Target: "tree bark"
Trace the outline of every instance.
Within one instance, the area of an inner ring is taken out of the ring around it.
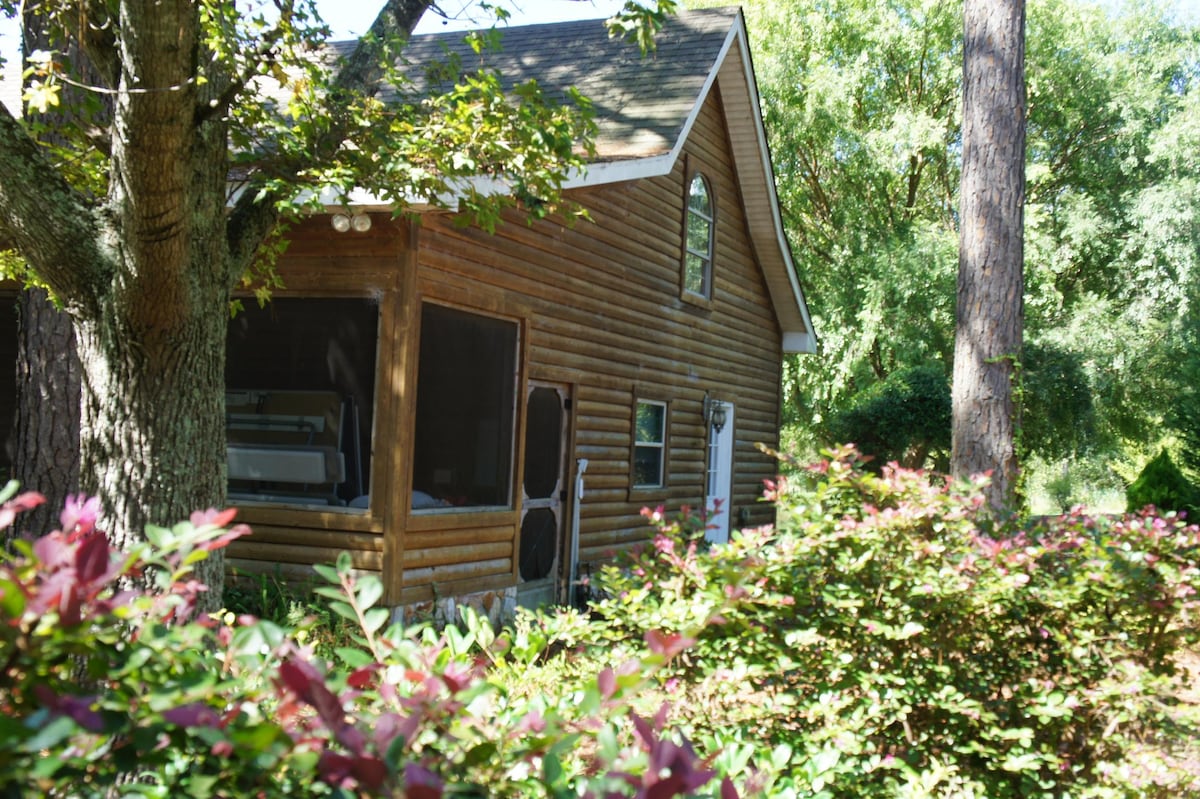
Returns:
[[[1015,380],[1020,353],[1023,322],[1023,221],[1025,128],[1024,39],[1025,10],[1023,0],[966,0],[964,5],[963,166],[961,179],[960,246],[953,390],[952,473],[961,478],[991,471],[992,482],[986,493],[990,504],[998,512],[1012,507],[1017,481]]]
[[[24,490],[36,490],[48,499],[44,505],[18,516],[12,529],[13,534],[37,536],[56,528],[59,513],[67,497],[79,491],[79,467],[80,369],[74,343],[74,334],[70,317],[55,307],[44,289],[29,288],[18,296],[18,335],[16,387],[17,418],[15,428],[14,475]]]
[[[223,103],[239,101],[235,76],[217,74],[201,37],[198,6],[190,0],[124,0],[119,19],[109,20],[99,40],[86,19],[75,40],[86,52],[112,100],[111,115],[102,121],[112,139],[105,197],[98,198],[70,184],[47,155],[12,116],[0,109],[0,236],[12,242],[70,312],[78,352],[81,400],[79,488],[103,501],[101,523],[119,547],[140,541],[146,524],[170,525],[198,509],[223,506],[226,498],[224,376],[227,316],[231,291],[279,217],[272,198],[248,190],[231,211],[226,204],[229,169],[229,128]],[[381,35],[411,31],[430,0],[388,0],[372,31]],[[379,74],[380,44],[369,42],[359,46],[337,86],[371,85]],[[211,586],[201,611],[221,607],[224,561],[219,551],[198,566],[195,577]],[[309,155],[314,161],[341,145],[344,131],[336,125]],[[54,345],[42,341],[38,358],[47,359]]]
[[[54,305],[45,289],[29,288],[18,296],[18,328],[16,390],[17,419],[14,434],[14,476],[26,490],[35,490],[46,496],[47,503],[18,517],[11,529],[14,534],[38,536],[57,528],[58,515],[68,496],[79,492],[80,372],[71,317]],[[44,0],[30,0],[23,7],[22,57],[27,57],[36,50],[53,50],[49,35],[39,22],[45,6]],[[59,106],[35,118],[49,131],[68,120],[69,110],[84,103],[83,90],[68,85]],[[83,54],[76,49],[69,55],[84,75],[92,77]],[[45,133],[40,140],[59,144],[63,141]]]

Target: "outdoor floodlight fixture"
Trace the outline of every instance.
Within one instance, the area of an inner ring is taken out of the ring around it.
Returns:
[[[702,413],[705,423],[718,433],[722,432],[727,420],[727,412],[726,403],[718,399],[706,395],[703,402],[703,409]]]
[[[372,225],[372,221],[369,215],[364,213],[347,214],[347,213],[340,212],[333,215],[331,219],[331,225],[338,233],[344,233],[352,230],[356,232],[366,232],[370,230]]]

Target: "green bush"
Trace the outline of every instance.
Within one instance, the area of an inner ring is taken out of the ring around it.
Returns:
[[[848,408],[834,415],[828,422],[828,433],[835,441],[853,441],[861,452],[872,457],[871,469],[877,471],[891,461],[912,468],[921,468],[930,457],[943,466],[947,463],[951,440],[951,394],[949,382],[942,366],[937,363],[899,370],[855,397]]]
[[[1184,512],[1194,517],[1200,505],[1200,490],[1191,484],[1164,449],[1145,466],[1134,482],[1126,489],[1127,509],[1133,512],[1151,505],[1160,512],[1174,511]]]
[[[694,522],[662,520],[653,546],[601,575],[599,588],[608,597],[594,606],[595,647],[658,629],[697,640],[662,676],[662,691],[682,697],[676,720],[696,739],[746,757],[774,793],[829,797],[973,796],[982,797],[1159,796],[1200,795],[1198,776],[1174,765],[1147,776],[1155,745],[1196,739],[1198,721],[1172,705],[1169,688],[1177,652],[1197,640],[1200,529],[1145,513],[1114,519],[1068,515],[1024,527],[991,518],[978,484],[963,485],[892,467],[865,473],[856,450],[846,448],[810,470],[807,480],[780,481],[769,494],[779,507],[777,528],[744,531],[710,552],[696,543]]]
[[[192,613],[201,586],[190,578],[191,566],[247,530],[226,528],[233,513],[202,513],[171,529],[148,528],[146,544],[129,553],[114,552],[95,526],[97,504],[72,502],[63,515],[63,528],[35,541],[18,541],[0,569],[0,796],[107,797],[118,784],[122,796],[183,797],[348,797],[535,796],[543,797],[738,796],[679,734],[665,728],[661,713],[647,719],[629,712],[626,696],[678,653],[682,642],[654,634],[626,663],[539,695],[520,693],[488,675],[513,673],[512,661],[537,661],[546,642],[496,636],[480,618],[466,614],[466,630],[391,627],[378,578],[354,576],[348,555],[318,570],[331,611],[354,626],[353,644],[337,648],[337,664],[318,658],[296,630],[251,618],[195,619]],[[0,494],[0,529],[41,499],[10,488]],[[149,582],[146,590],[120,588],[129,580]]]

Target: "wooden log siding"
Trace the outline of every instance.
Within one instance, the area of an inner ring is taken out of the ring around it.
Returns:
[[[389,445],[402,432],[396,423],[400,387],[390,365],[399,360],[403,348],[396,345],[395,326],[405,316],[398,310],[407,304],[404,294],[405,281],[416,269],[411,253],[409,224],[390,220],[389,214],[374,214],[370,235],[340,234],[333,231],[328,215],[308,219],[289,232],[290,246],[277,266],[285,287],[275,292],[276,296],[320,297],[367,296],[379,298],[379,328],[371,471],[371,507],[368,513],[250,505],[240,509],[239,519],[251,525],[252,535],[231,545],[227,564],[234,575],[279,574],[293,582],[313,579],[312,563],[332,563],[341,551],[349,551],[356,570],[390,574],[384,561],[397,555],[388,552],[384,529],[396,527],[399,502],[393,502],[395,474],[405,470],[397,448]],[[388,587],[398,595],[398,585]]]
[[[405,603],[508,587],[517,581],[516,549],[521,510],[413,513],[407,508],[416,392],[416,340],[422,301],[433,300],[522,321],[521,385],[536,379],[574,387],[569,467],[580,457],[590,459],[580,525],[581,561],[597,561],[648,538],[649,530],[640,512],[644,505],[700,507],[704,494],[706,440],[700,407],[706,391],[735,404],[735,462],[730,513],[747,507],[755,524],[771,519],[771,508],[759,502],[763,479],[775,473],[775,463],[757,451],[756,443],[778,443],[781,341],[763,277],[755,260],[723,122],[719,91],[713,91],[693,130],[680,163],[665,177],[575,191],[572,197],[587,209],[593,221],[546,220],[529,226],[517,211],[492,235],[456,227],[448,217],[428,214],[415,228],[377,214],[369,234],[336,234],[325,215],[299,225],[279,266],[289,293],[304,296],[371,295],[380,297],[380,326],[370,514],[323,512],[293,508],[248,507],[242,515],[256,530],[251,539],[234,544],[230,562],[240,573],[280,573],[289,578],[310,577],[312,563],[327,562],[349,549],[357,569],[383,572],[389,602]],[[680,290],[686,165],[701,165],[715,195],[717,212],[712,307],[703,308],[682,300]],[[668,485],[660,491],[630,489],[634,403],[640,390],[647,399],[669,400]],[[517,418],[515,475],[522,475],[523,407]]]
[[[424,220],[418,259],[422,289],[468,306],[486,296],[492,311],[527,314],[528,378],[574,384],[574,457],[589,458],[585,499],[581,507],[581,561],[598,561],[649,536],[641,507],[663,503],[672,512],[685,504],[699,508],[704,494],[706,436],[700,413],[705,390],[734,403],[736,452],[731,512],[747,507],[755,524],[770,520],[770,507],[760,502],[762,480],[775,474],[775,463],[757,451],[758,441],[773,445],[778,441],[781,343],[763,277],[754,259],[721,116],[719,94],[712,93],[685,147],[687,156],[668,177],[578,191],[572,197],[587,208],[592,220],[566,225],[559,220],[528,225],[515,213],[491,236],[435,216]],[[717,197],[717,226],[712,309],[698,309],[680,298],[685,162],[700,163]],[[414,547],[436,548],[442,556],[461,555],[461,562],[440,560],[431,569],[413,570],[405,575],[405,598],[448,593],[447,578],[474,591],[496,586],[482,581],[502,571],[505,557],[493,530],[488,541],[452,546],[426,535],[416,539],[410,528],[405,541],[406,565]],[[662,490],[630,491],[630,461],[633,406],[640,389],[648,399],[670,399],[668,485]],[[469,541],[477,527],[454,530],[454,541]],[[451,517],[469,521],[469,513]]]

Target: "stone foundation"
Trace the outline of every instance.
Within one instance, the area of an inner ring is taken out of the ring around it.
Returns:
[[[407,625],[424,620],[430,621],[439,629],[451,623],[461,623],[459,608],[466,604],[481,616],[486,618],[497,628],[514,618],[517,605],[517,587],[506,588],[452,597],[443,597],[428,601],[415,603],[396,609],[394,617],[398,615]]]

